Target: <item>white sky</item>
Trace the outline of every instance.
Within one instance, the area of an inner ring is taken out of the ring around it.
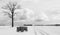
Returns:
[[[36,13],[36,15],[38,15],[41,14],[41,12],[43,12],[47,14],[49,18],[51,18],[51,16],[53,14],[54,15],[56,14],[57,11],[60,14],[60,0],[14,0],[14,1],[17,1],[18,3],[21,4],[22,7],[31,9],[32,10]],[[4,2],[7,2],[8,0],[4,0]],[[10,0],[11,2],[12,0]],[[53,11],[54,13],[52,13]],[[59,14],[58,17],[59,17]],[[2,2],[3,3],[3,2]],[[52,13],[52,14],[51,14]]]

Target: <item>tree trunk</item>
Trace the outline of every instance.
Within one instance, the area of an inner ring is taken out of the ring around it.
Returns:
[[[12,12],[12,27],[14,27],[14,20],[13,16],[14,12]]]

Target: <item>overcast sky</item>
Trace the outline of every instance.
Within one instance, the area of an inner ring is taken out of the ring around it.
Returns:
[[[14,0],[15,1],[16,1],[24,8],[28,8],[34,11],[36,15],[38,15],[42,14],[43,11],[49,18],[50,20],[50,18],[55,20],[56,18],[56,20],[60,20],[59,16],[60,18],[59,14],[60,16],[60,0]],[[10,1],[12,1],[12,0],[3,0],[3,2],[2,2],[0,0],[0,6],[1,4],[1,3],[5,4],[3,3],[4,2]],[[57,15],[58,15],[58,16],[57,17]],[[57,19],[57,18],[58,18],[59,19]]]

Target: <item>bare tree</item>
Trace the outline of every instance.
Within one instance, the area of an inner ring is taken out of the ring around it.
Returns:
[[[12,20],[12,27],[14,27],[14,15],[16,14],[15,11],[16,9],[20,9],[20,5],[17,5],[17,2],[9,2],[9,3],[2,7],[2,9],[8,10],[10,12],[2,11],[7,14],[8,14],[9,18],[13,19]]]

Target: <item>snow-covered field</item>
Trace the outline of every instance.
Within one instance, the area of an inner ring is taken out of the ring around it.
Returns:
[[[25,32],[16,32],[16,27],[13,27],[13,28],[9,26],[0,26],[0,35],[60,35],[60,26],[56,27],[57,26],[26,26],[28,27],[28,31],[27,32],[23,31]]]

